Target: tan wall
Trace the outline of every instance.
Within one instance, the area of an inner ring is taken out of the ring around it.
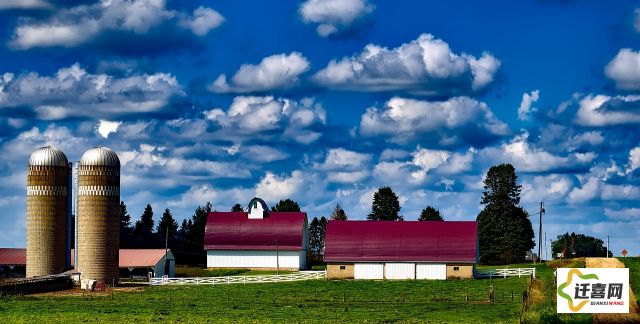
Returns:
[[[460,278],[469,279],[473,278],[473,275],[474,265],[466,264],[447,264],[447,278]],[[454,270],[454,267],[458,267],[457,271]]]
[[[78,263],[77,268],[81,273],[81,278],[102,281],[108,284],[118,280],[119,246],[119,205],[120,201],[119,192],[119,170],[115,168],[88,166],[80,166],[79,186],[96,186],[102,189],[109,187],[118,188],[111,192],[102,194],[86,193],[78,192]]]
[[[67,176],[69,171],[69,167],[49,166],[30,166],[28,172],[27,182],[28,188],[38,189],[34,191],[28,191],[27,200],[27,230],[26,277],[49,275],[64,272],[67,227],[67,209],[71,207],[67,205]]]
[[[327,279],[354,279],[354,263],[344,263],[342,264],[327,264]],[[339,268],[344,265],[345,269],[343,271]]]

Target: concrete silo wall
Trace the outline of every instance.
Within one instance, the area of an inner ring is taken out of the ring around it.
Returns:
[[[78,263],[77,269],[81,272],[82,278],[103,281],[108,284],[118,280],[119,258],[119,214],[120,192],[120,173],[119,166],[103,166],[83,165],[81,162],[78,173],[78,253],[77,257]]]
[[[68,192],[67,184],[69,172],[69,167],[61,166],[29,166],[27,180],[27,256],[26,277],[48,275],[60,273],[65,270],[67,241],[67,220],[68,204],[67,196]]]

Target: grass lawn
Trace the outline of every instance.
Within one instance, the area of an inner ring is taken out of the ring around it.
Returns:
[[[634,293],[636,297],[636,301],[640,307],[640,257],[626,257],[624,258],[618,258],[629,270],[630,284]]]
[[[225,276],[248,275],[270,275],[278,273],[276,270],[259,270],[237,269],[217,269],[211,270],[203,268],[177,265],[176,270],[176,277],[212,277]],[[288,271],[280,270],[278,274],[288,274],[296,272],[294,271]]]
[[[333,281],[317,280],[301,282],[266,284],[166,287],[147,287],[137,292],[116,292],[113,296],[41,296],[5,297],[0,300],[0,313],[3,322],[76,322],[80,321],[103,322],[200,322],[204,321],[241,322],[253,321],[268,322],[363,322],[415,321],[440,323],[445,322],[514,323],[519,321],[522,306],[521,295],[526,286],[525,278],[492,279],[496,294],[496,303],[487,303],[489,280],[417,281]]]

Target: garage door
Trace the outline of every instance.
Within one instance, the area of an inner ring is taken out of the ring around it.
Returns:
[[[416,264],[416,279],[433,279],[446,280],[446,264]]]
[[[415,263],[385,263],[385,279],[415,279]]]
[[[381,263],[356,263],[354,266],[354,279],[384,279],[384,265]]]

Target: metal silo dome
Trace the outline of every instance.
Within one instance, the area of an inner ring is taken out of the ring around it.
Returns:
[[[68,162],[67,158],[64,153],[60,150],[54,147],[49,146],[45,146],[38,149],[31,154],[29,159],[28,166],[61,166],[63,167],[68,166]]]
[[[110,149],[106,147],[96,147],[86,151],[82,156],[80,162],[80,166],[97,166],[116,167],[120,167],[120,161],[116,153]]]

